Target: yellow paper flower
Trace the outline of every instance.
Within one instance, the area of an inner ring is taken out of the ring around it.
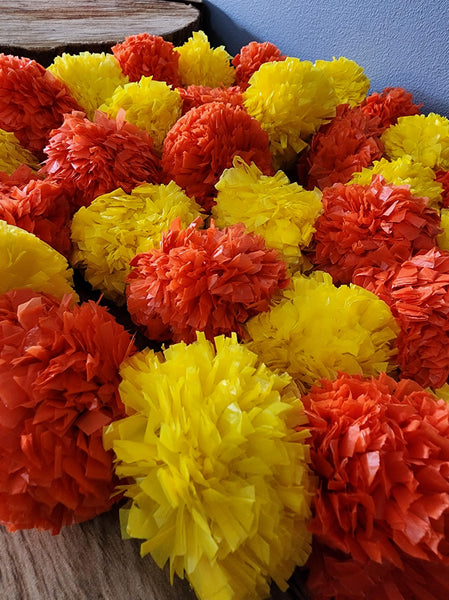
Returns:
[[[183,45],[174,49],[180,54],[178,69],[178,74],[182,86],[194,85],[207,86],[212,88],[219,87],[227,87],[232,86],[235,80],[235,70],[231,63],[232,56],[226,51],[224,46],[220,46],[216,48],[211,48],[207,35],[202,31],[195,31],[192,35]]]
[[[0,129],[0,171],[6,172],[8,175],[12,174],[15,170],[23,164],[28,165],[31,169],[38,170],[40,166],[37,158],[30,152],[21,146],[14,133]]]
[[[258,362],[256,355],[237,342],[236,336],[215,338],[215,346],[199,333],[197,341],[189,345],[178,343],[165,350],[165,359],[149,350],[138,353],[124,363],[120,372],[122,379],[119,390],[129,416],[110,425],[104,435],[104,445],[116,453],[116,474],[126,481],[122,487],[129,501],[122,514],[123,534],[142,539],[141,555],[149,553],[161,568],[169,561],[171,576],[187,577],[200,600],[238,600],[268,597],[271,578],[283,589],[296,564],[304,564],[310,552],[310,536],[307,530],[315,481],[309,470],[308,432],[294,430],[307,422],[298,393],[287,374],[277,375]]]
[[[430,113],[426,115],[421,114],[399,117],[397,123],[391,126],[382,134],[381,139],[385,147],[385,153],[391,160],[406,155],[414,161],[434,169],[449,170],[449,119],[434,113]]]
[[[112,54],[102,53],[92,53],[85,51],[75,55],[65,53],[55,58],[53,62],[48,68],[57,78],[64,82],[74,98],[84,110],[89,119],[93,119],[96,110],[111,97],[117,86],[126,84],[129,80],[123,73],[117,60]]]
[[[444,250],[449,251],[449,208],[442,208],[440,213],[442,233],[437,237],[437,241],[439,248]]]
[[[31,233],[0,220],[0,295],[10,290],[21,288],[29,288],[37,292],[44,292],[59,298],[68,293],[73,293],[73,274],[65,258],[54,249]]]
[[[309,277],[297,274],[293,277],[290,288],[284,291],[282,300],[269,311],[251,318],[245,325],[251,340],[248,344],[250,349],[256,352],[261,360],[271,368],[287,371],[297,382],[307,389],[323,376],[331,380],[341,371],[351,374],[376,375],[390,368],[389,362],[395,352],[392,345],[400,329],[386,304],[369,291],[355,285],[335,287],[330,276],[323,272],[315,272]]]
[[[309,245],[315,230],[314,223],[322,210],[321,194],[318,190],[306,191],[296,183],[290,183],[284,172],[279,171],[272,177],[264,175],[253,162],[248,166],[239,156],[233,160],[233,167],[224,171],[216,186],[218,193],[215,199],[216,203],[212,210],[212,215],[218,227],[223,228],[240,222],[244,223],[248,230],[264,237],[268,246],[276,249],[293,271],[301,266],[301,250]]]
[[[370,80],[365,74],[363,68],[354,61],[343,57],[337,59],[334,57],[332,61],[319,60],[315,61],[315,66],[322,70],[331,81],[337,96],[338,104],[348,103],[351,106],[359,105],[365,98],[370,87]]]
[[[436,399],[442,399],[446,402],[449,403],[449,383],[445,383],[443,386],[435,390],[433,390],[429,388],[427,388],[427,392],[428,391],[434,395]]]
[[[106,297],[121,305],[125,302],[125,279],[130,271],[129,262],[137,254],[158,246],[163,231],[168,230],[171,222],[176,218],[180,218],[182,227],[186,227],[200,215],[199,206],[173,181],[166,185],[142,184],[136,187],[128,194],[121,189],[99,196],[87,207],[81,207],[73,217],[71,233],[74,249],[71,259],[72,265],[82,269],[87,280],[94,288],[102,291]]]
[[[429,167],[425,166],[420,163],[412,161],[410,156],[405,155],[391,161],[385,158],[378,161],[374,161],[372,166],[354,174],[348,185],[352,184],[369,185],[374,175],[379,174],[389,183],[395,185],[408,185],[412,194],[419,197],[427,197],[429,200],[429,205],[438,210],[441,201],[443,188],[442,184],[435,180],[435,171]]]
[[[120,109],[124,109],[126,113],[125,119],[148,133],[152,139],[156,150],[161,152],[163,141],[167,133],[181,115],[182,111],[182,100],[179,92],[170,88],[165,82],[157,81],[145,76],[138,82],[129,83],[116,88],[112,96],[106,103],[101,105],[99,109],[115,119]]]
[[[308,61],[303,61],[289,56],[285,61],[264,63],[252,76],[249,81],[249,86],[243,94],[244,104],[249,114],[258,120],[264,130],[268,133],[272,152],[279,167],[289,166],[296,158],[297,154],[306,147],[310,137],[321,125],[333,117],[338,102],[332,82],[323,71]]]

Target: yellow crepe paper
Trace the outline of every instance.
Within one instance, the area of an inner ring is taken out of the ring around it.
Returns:
[[[258,354],[260,359],[271,368],[287,371],[299,385],[307,389],[323,376],[331,380],[341,371],[351,374],[376,375],[393,367],[389,362],[395,352],[393,347],[399,328],[387,305],[373,294],[356,285],[335,287],[329,274],[317,271],[308,277],[296,273],[292,279],[291,286],[283,292],[283,299],[268,311],[251,318],[245,325],[251,340],[248,344],[249,348]]]
[[[73,217],[71,235],[74,248],[70,264],[83,270],[85,277],[94,288],[102,291],[106,297],[122,305],[125,300],[125,279],[130,271],[129,262],[137,254],[158,246],[163,231],[168,230],[171,222],[176,218],[180,218],[182,227],[186,227],[200,215],[199,206],[173,181],[166,185],[159,185],[147,183],[136,186],[129,195],[121,189],[99,196],[87,207],[81,207]]]
[[[183,86],[194,85],[206,86],[211,88],[220,87],[231,87],[235,81],[235,70],[231,63],[232,56],[226,51],[224,46],[220,46],[216,48],[211,48],[207,35],[202,31],[195,31],[192,35],[183,45],[174,49],[180,54],[178,69],[178,73],[180,81]]]
[[[354,61],[343,57],[337,59],[334,57],[332,61],[319,60],[315,61],[315,66],[322,70],[332,82],[337,98],[339,104],[347,103],[351,106],[359,105],[365,98],[370,87],[370,80],[365,74],[363,68]]]
[[[0,220],[0,295],[10,290],[21,288],[29,288],[37,292],[44,292],[59,298],[68,293],[74,294],[72,272],[65,258],[50,246],[31,233]]]
[[[161,152],[164,139],[167,133],[181,115],[182,109],[182,100],[178,91],[172,89],[165,82],[152,80],[154,78],[143,76],[139,82],[132,82],[116,88],[112,96],[106,103],[101,105],[99,109],[115,119],[120,109],[124,109],[126,113],[125,119],[148,133],[152,139],[156,150]]]
[[[104,53],[92,53],[85,51],[75,55],[65,53],[55,58],[53,62],[48,68],[57,78],[64,82],[73,96],[86,113],[89,119],[93,119],[96,110],[111,97],[116,87],[128,83],[128,77],[123,74],[120,66],[113,54]]]
[[[423,114],[400,117],[395,125],[390,126],[380,137],[385,147],[385,155],[391,159],[407,155],[414,161],[434,169],[449,170],[449,121],[446,117],[433,113]]]
[[[122,379],[119,390],[129,416],[110,425],[104,433],[104,445],[116,454],[116,472],[119,477],[132,482],[120,486],[130,501],[121,514],[124,536],[143,539],[141,555],[149,553],[161,568],[169,561],[171,576],[187,577],[200,600],[237,600],[263,598],[269,595],[269,582],[272,578],[283,589],[296,564],[304,564],[310,552],[311,537],[307,530],[315,481],[309,469],[308,431],[295,431],[297,425],[305,425],[306,419],[296,388],[287,374],[277,375],[258,362],[256,355],[237,342],[236,335],[215,337],[215,346],[199,333],[197,341],[189,345],[178,343],[165,350],[165,358],[147,349],[135,355],[124,363],[120,372]]]
[[[320,126],[334,116],[338,101],[331,79],[320,69],[308,61],[303,61],[289,56],[285,61],[269,62],[264,64],[250,77],[248,89],[243,93],[244,105],[251,116],[257,119],[269,136],[271,149],[278,167],[283,168],[291,165],[299,152],[305,148],[311,136]]]
[[[403,156],[391,161],[383,157],[380,161],[374,161],[372,166],[354,174],[348,185],[355,183],[362,185],[367,185],[371,183],[372,177],[376,174],[380,174],[388,183],[396,185],[408,185],[412,194],[419,197],[427,197],[429,200],[429,206],[438,209],[441,201],[443,188],[442,184],[435,180],[435,171],[429,167],[425,166],[420,163],[412,161],[411,156]]]
[[[40,166],[37,158],[30,152],[21,146],[14,133],[0,129],[0,171],[6,172],[8,175],[12,174],[15,170],[23,164],[28,165],[31,169],[38,170]]]
[[[212,210],[212,215],[218,227],[223,228],[242,221],[248,230],[263,236],[268,246],[276,249],[292,271],[297,270],[302,262],[301,249],[309,245],[315,230],[314,223],[322,209],[320,190],[306,191],[298,183],[291,183],[284,172],[279,171],[272,177],[263,175],[255,164],[247,165],[239,156],[233,160],[233,168],[225,170],[215,187],[218,191],[215,205]]]
[[[449,251],[449,208],[442,208],[440,213],[442,233],[437,237],[437,241],[439,248],[444,250]]]

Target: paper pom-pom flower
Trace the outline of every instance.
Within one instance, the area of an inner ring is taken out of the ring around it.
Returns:
[[[381,175],[388,183],[396,185],[409,185],[411,193],[415,196],[421,197],[429,199],[429,205],[437,209],[442,201],[443,186],[437,179],[434,170],[419,163],[413,162],[409,156],[404,156],[392,161],[383,158],[379,161],[374,161],[371,167],[364,168],[359,172],[354,174],[349,183],[351,184],[356,183],[362,185],[368,185],[375,174]]]
[[[112,51],[115,57],[118,61],[124,74],[128,76],[129,80],[133,82],[139,81],[142,76],[152,76],[154,80],[166,82],[169,85],[178,86],[178,70],[179,54],[175,51],[172,43],[164,39],[160,36],[153,35],[146,33],[134,35],[126,37],[124,41],[113,46]]]
[[[205,86],[191,85],[186,88],[178,88],[178,91],[182,99],[182,113],[184,114],[191,109],[210,102],[219,102],[228,103],[232,105],[243,105],[243,99],[241,91],[238,86],[233,86],[226,88],[213,88]]]
[[[17,138],[14,133],[5,131],[0,128],[0,170],[10,175],[23,164],[24,164],[35,170],[39,169],[39,163],[36,157],[30,152],[21,146]]]
[[[268,137],[256,120],[250,117],[243,107],[216,102],[211,102],[192,109],[177,121],[165,138],[162,156],[162,168],[167,180],[172,179],[200,204],[207,212],[214,203],[213,199],[216,194],[215,185],[224,169],[231,167],[234,156],[239,156],[249,164],[253,161],[265,175],[273,175],[272,158],[269,149]]]
[[[395,125],[399,117],[414,115],[420,114],[421,105],[414,104],[412,94],[407,92],[402,87],[388,87],[383,90],[381,94],[376,92],[370,95],[362,102],[361,107],[364,114],[369,118],[377,118],[380,132],[382,132],[391,125]]]
[[[236,156],[233,168],[225,170],[216,186],[218,192],[212,214],[217,226],[221,228],[242,222],[248,230],[262,236],[265,240],[268,247],[275,248],[291,269],[295,270],[301,266],[302,258],[301,250],[308,246],[315,230],[314,223],[322,210],[321,194],[318,190],[306,191],[296,183],[290,183],[286,174],[279,170],[273,177],[263,175],[255,164],[248,165]]]
[[[146,131],[152,139],[157,151],[161,151],[163,141],[167,133],[181,115],[182,109],[182,101],[179,92],[170,88],[166,83],[154,80],[150,77],[142,77],[139,82],[133,82],[116,88],[110,99],[99,108],[110,117],[115,118],[121,109],[126,111],[125,117],[127,121]]]
[[[48,68],[59,80],[63,81],[89,118],[93,119],[96,110],[107,100],[111,97],[116,87],[126,84],[129,80],[123,73],[117,60],[112,54],[100,53],[92,53],[85,51],[75,55],[64,53],[56,57],[53,62]]]
[[[350,107],[346,104],[342,104],[337,107],[336,116],[327,124],[323,125],[313,137],[309,151],[305,155],[301,156],[299,168],[304,168],[307,172],[307,186],[311,188],[317,185],[321,190],[336,183],[346,183],[354,173],[372,164],[376,160],[382,157],[383,149],[378,136],[375,122],[365,117],[359,107]]]
[[[62,83],[42,66],[33,60],[8,55],[0,54],[0,127],[15,134],[22,145],[41,159],[43,149],[48,139],[51,130],[57,127],[62,123],[64,113],[79,109],[77,102],[70,94],[66,86]]]
[[[295,275],[289,288],[283,292],[283,299],[271,307],[270,311],[258,315],[249,320],[245,326],[250,338],[249,347],[258,354],[261,360],[271,368],[286,371],[303,387],[309,387],[322,377],[334,378],[340,370],[352,374],[360,373],[371,375],[394,367],[388,364],[395,352],[393,347],[399,328],[388,306],[373,294],[358,286],[334,286],[329,275],[321,272],[314,272],[310,277]]]
[[[109,509],[115,500],[113,494],[117,482],[113,475],[112,453],[105,451],[102,444],[102,429],[113,420],[125,416],[118,392],[120,363],[134,351],[130,336],[105,309],[92,301],[71,307],[71,296],[67,296],[60,302],[53,297],[22,289],[12,291],[0,296],[0,413],[0,522],[11,530],[30,528],[49,529],[55,534],[64,526],[89,519]]]
[[[183,45],[175,49],[179,55],[178,77],[182,86],[195,85],[213,87],[221,87],[225,88],[233,85],[235,81],[235,70],[230,62],[232,57],[229,55],[224,46],[220,46],[215,48],[211,48],[207,35],[202,31],[195,31],[192,35]]]
[[[200,600],[219,598],[226,600],[260,599],[268,596],[270,578],[284,590],[295,565],[304,563],[310,551],[310,538],[307,529],[310,503],[315,487],[308,466],[307,430],[298,430],[304,423],[302,405],[288,375],[276,375],[263,365],[258,365],[256,356],[236,341],[236,336],[215,338],[215,347],[200,334],[197,341],[188,346],[183,343],[173,345],[165,351],[165,361],[149,350],[135,354],[122,367],[119,391],[129,416],[110,425],[104,435],[105,448],[112,448],[117,457],[115,473],[126,481],[120,488],[130,500],[123,510],[123,533],[128,536],[143,539],[141,555],[150,553],[160,568],[168,562],[172,581],[175,574],[188,579]]]
[[[441,199],[441,203],[444,208],[449,208],[449,170],[444,170],[438,169],[435,173],[435,178],[437,182],[441,184],[442,188]]]
[[[17,288],[29,288],[35,291],[47,293],[59,298],[66,294],[73,292],[72,270],[70,269],[66,259],[54,249],[30,232],[0,220],[0,295]]]
[[[71,258],[71,264],[83,270],[85,277],[94,288],[102,291],[106,297],[121,305],[125,299],[125,280],[130,270],[129,262],[137,254],[158,246],[163,232],[169,229],[171,223],[175,218],[179,218],[182,226],[186,227],[195,219],[200,216],[199,206],[182,191],[173,181],[166,185],[143,184],[134,188],[129,195],[120,189],[98,197],[87,207],[83,207],[74,215],[72,223],[72,240],[74,244],[74,251]]]
[[[399,117],[396,124],[386,129],[381,138],[386,156],[393,159],[407,155],[414,161],[434,169],[449,170],[449,119],[434,113],[426,115],[416,115]]]
[[[203,231],[196,228],[197,222],[182,230],[178,219],[163,236],[159,248],[137,255],[131,262],[132,270],[127,279],[127,308],[134,322],[145,327],[147,336],[151,339],[171,339],[175,341],[194,341],[196,331],[203,331],[209,339],[222,333],[241,332],[241,326],[249,317],[268,309],[271,297],[279,290],[288,285],[286,266],[275,250],[266,248],[264,238],[246,231],[242,223],[220,230],[213,224]],[[163,335],[159,332],[165,327]]]
[[[261,65],[267,62],[283,61],[287,58],[275,45],[269,42],[260,43],[253,41],[242,47],[239,53],[233,58],[232,63],[235,68],[236,83],[244,90],[248,87],[249,78],[259,69]]]
[[[401,328],[397,341],[398,351],[397,360],[403,376],[414,379],[423,386],[435,389],[443,385],[449,377],[449,253],[435,247],[426,253],[420,253],[399,265],[393,266],[386,270],[380,269],[359,269],[354,276],[354,281],[373,292],[381,298],[389,305]]]
[[[335,115],[337,100],[333,86],[329,78],[309,61],[302,61],[296,58],[289,57],[285,60],[262,64],[252,77],[249,86],[243,94],[245,107],[250,115],[257,119],[269,136],[271,150],[280,166],[288,166],[305,147],[311,135],[324,123]]]
[[[95,197],[112,191],[119,187],[128,193],[137,185],[143,182],[159,183],[161,177],[159,160],[154,150],[152,141],[148,134],[134,125],[125,121],[123,111],[114,119],[109,119],[101,112],[96,113],[94,122],[89,121],[82,113],[74,112],[65,116],[62,126],[54,130],[45,151],[48,157],[41,171],[53,180],[64,183],[71,188],[73,193],[72,202],[75,208],[88,205]]]
[[[337,97],[338,104],[348,104],[352,107],[360,104],[365,99],[370,86],[370,81],[364,72],[363,68],[354,61],[343,57],[337,59],[334,57],[332,61],[320,60],[315,61],[315,66],[322,70],[326,75],[332,81]]]
[[[342,374],[334,381],[323,380],[302,398],[310,423],[312,467],[321,480],[313,505],[314,514],[310,528],[319,544],[339,554],[343,560],[322,560],[320,573],[314,570],[312,583],[318,598],[400,598],[409,598],[390,588],[386,595],[370,590],[370,570],[377,568],[377,579],[381,579],[382,564],[386,563],[385,575],[395,565],[401,588],[405,581],[403,558],[415,561],[419,572],[426,571],[427,563],[434,564],[436,573],[439,560],[448,565],[449,552],[445,537],[449,524],[449,406],[442,400],[438,400],[411,380],[396,381],[384,374],[370,379]],[[329,595],[330,582],[340,569],[343,578]],[[350,572],[354,574],[352,581],[353,595],[344,592]],[[448,596],[418,595],[412,598],[442,598]],[[420,576],[410,570],[411,576],[419,583]]]
[[[13,186],[7,191],[0,191],[0,218],[10,224],[15,225],[32,233],[66,257],[70,254],[71,249],[70,232],[70,222],[72,214],[70,206],[70,198],[63,184],[53,183],[49,181],[37,179],[33,179],[22,186]]]
[[[384,268],[396,263],[400,263],[419,251],[428,250],[436,245],[436,236],[441,233],[439,213],[426,205],[428,200],[413,196],[408,186],[396,186],[387,184],[380,175],[375,175],[369,185],[365,186],[355,184],[347,185],[337,184],[324,190],[322,198],[324,212],[315,222],[314,251],[310,257],[317,267],[330,273],[335,283],[349,283],[356,269],[366,266],[378,266]]]

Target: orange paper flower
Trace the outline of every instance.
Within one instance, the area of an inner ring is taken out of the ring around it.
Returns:
[[[270,300],[274,293],[288,285],[286,266],[274,249],[267,249],[263,237],[246,232],[242,223],[220,230],[212,223],[208,229],[197,230],[198,220],[186,229],[181,229],[179,221],[173,223],[169,232],[163,235],[160,248],[137,255],[130,263],[133,268],[127,279],[127,307],[134,322],[145,327],[147,336],[151,339],[167,339],[190,342],[196,339],[196,331],[203,331],[210,340],[219,334],[241,333],[241,324],[251,316],[268,309]]]
[[[167,181],[172,179],[202,206],[206,212],[214,205],[215,185],[225,168],[231,168],[234,156],[240,156],[248,165],[253,161],[266,176],[274,174],[269,146],[268,136],[262,129],[259,123],[248,114],[243,107],[217,102],[211,102],[192,109],[177,121],[164,139],[162,158],[162,167]]]
[[[62,526],[89,519],[109,509],[118,497],[112,495],[117,481],[113,475],[112,454],[104,450],[102,443],[102,427],[125,414],[118,392],[120,363],[134,350],[130,336],[105,309],[92,301],[71,307],[72,297],[68,295],[60,302],[51,296],[27,290],[13,290],[0,297],[0,522],[12,531],[27,528],[49,529],[57,534]]]
[[[281,51],[273,44],[269,42],[260,43],[253,41],[241,48],[240,52],[233,58],[232,63],[235,68],[236,83],[244,90],[248,87],[249,78],[259,69],[261,65],[267,62],[284,61],[287,57],[281,54]]]
[[[449,208],[449,171],[440,169],[435,172],[435,180],[440,183],[443,187],[441,198],[442,208]]]
[[[83,113],[75,112],[66,115],[60,128],[53,131],[45,151],[48,157],[41,172],[53,181],[63,182],[73,190],[72,202],[76,210],[81,206],[88,206],[95,197],[112,191],[120,187],[128,193],[137,185],[143,182],[160,183],[160,171],[159,160],[154,151],[153,142],[146,132],[125,121],[123,112],[119,112],[116,119],[110,119],[104,114],[98,111],[93,122],[89,121]]]
[[[173,44],[159,36],[153,35],[146,33],[127,36],[124,41],[113,46],[112,51],[115,57],[118,61],[124,74],[128,76],[130,81],[135,82],[139,81],[142,76],[152,76],[154,80],[163,81],[169,85],[178,86],[178,69],[179,55],[174,49]]]
[[[419,198],[412,195],[408,186],[396,186],[387,184],[381,176],[375,175],[369,185],[364,186],[356,184],[345,185],[337,184],[324,190],[322,198],[324,212],[315,223],[315,249],[311,259],[317,267],[330,273],[335,283],[349,283],[355,270],[364,266],[378,266],[384,269],[393,264],[400,263],[421,250],[428,250],[436,245],[436,238],[440,231],[440,219],[437,211],[427,206],[427,199]]]
[[[210,102],[221,102],[241,106],[243,105],[243,100],[241,90],[239,86],[233,86],[226,88],[213,88],[205,86],[191,85],[186,88],[178,88],[183,104],[182,113],[184,114],[189,111],[189,110]]]
[[[79,106],[63,84],[40,64],[27,58],[20,58],[9,55],[0,54],[0,127],[5,130],[14,132],[21,144],[40,158],[44,147],[47,142],[51,130],[60,126],[64,114],[73,110],[79,110]]]
[[[404,116],[419,114],[422,104],[414,104],[412,94],[400,87],[386,87],[381,94],[375,92],[369,96],[362,102],[361,107],[363,114],[368,118],[378,117],[379,121],[379,135],[391,125],[396,124],[398,118]]]

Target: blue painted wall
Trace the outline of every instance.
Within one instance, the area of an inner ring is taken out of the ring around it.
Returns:
[[[223,43],[230,54],[235,55],[242,46],[253,40],[273,42],[285,54],[314,62],[318,59],[330,60],[342,56],[355,60],[362,67],[371,81],[371,91],[379,91],[388,86],[401,86],[413,94],[415,102],[424,102],[423,113],[433,111],[449,117],[449,2],[445,0],[375,0],[371,2],[350,0],[333,2],[322,0],[204,0],[209,37],[214,44]]]

